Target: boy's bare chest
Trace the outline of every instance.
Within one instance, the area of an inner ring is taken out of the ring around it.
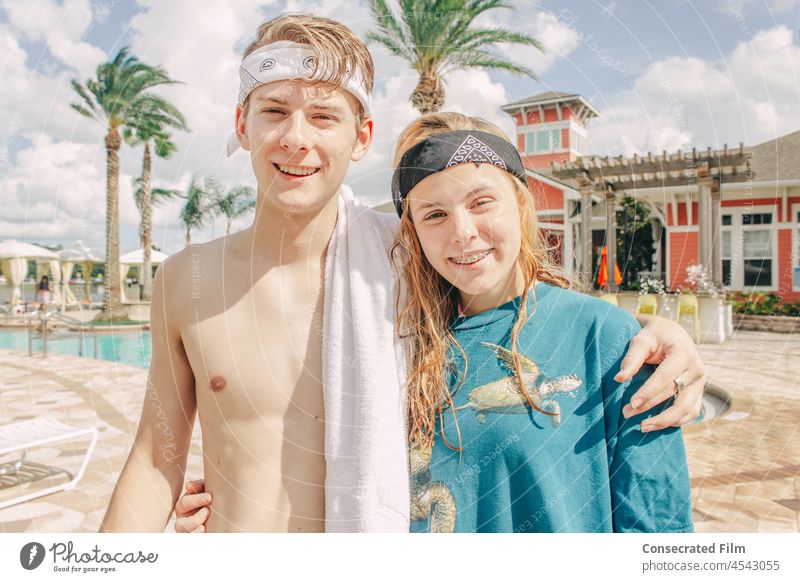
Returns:
[[[322,368],[322,285],[319,279],[291,281],[274,277],[237,293],[229,289],[216,294],[214,302],[196,306],[196,316],[183,327],[182,334],[185,349],[195,375],[197,396],[201,417],[210,410],[231,420],[274,416],[290,420],[294,414],[323,418],[321,378]]]

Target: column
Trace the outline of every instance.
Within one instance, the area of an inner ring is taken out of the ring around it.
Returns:
[[[591,227],[592,211],[592,204],[591,197],[593,189],[592,183],[588,180],[583,180],[580,185],[581,199],[581,274],[584,284],[589,288],[591,287],[592,275],[592,231]]]
[[[617,263],[616,240],[616,199],[614,190],[607,186],[605,190],[606,216],[606,234],[605,238],[607,250],[608,281],[606,288],[609,293],[615,293],[618,289],[615,279],[615,266]]]
[[[712,181],[710,192],[710,199],[711,211],[710,215],[711,223],[711,248],[709,276],[717,290],[722,288],[722,266],[721,243],[722,236],[721,227],[721,185],[718,178]]]
[[[571,219],[573,202],[565,197],[564,230],[564,235],[562,239],[562,247],[561,251],[562,261],[562,267],[567,275],[572,275],[575,267],[575,245],[573,233],[573,226]]]
[[[712,181],[707,167],[700,167],[698,171],[699,202],[698,207],[698,239],[699,254],[698,261],[705,269],[708,274],[711,275],[711,250],[713,234],[712,230],[711,211],[711,191]]]
[[[651,228],[654,245],[654,252],[652,260],[652,270],[654,274],[654,278],[665,280],[663,271],[662,256],[662,243],[663,223],[657,218],[653,217],[651,220]]]

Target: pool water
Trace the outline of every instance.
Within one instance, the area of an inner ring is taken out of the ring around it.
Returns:
[[[145,369],[149,367],[151,354],[151,340],[149,331],[97,332],[97,358],[110,361],[119,362]],[[57,331],[48,336],[48,353],[53,353],[78,356],[80,337],[79,333]],[[0,349],[28,350],[27,333],[23,330],[2,330],[0,334]],[[94,357],[94,340],[92,334],[85,334],[83,340],[83,356],[88,357]],[[42,343],[40,335],[36,332],[33,339],[33,345],[34,353],[41,355]]]

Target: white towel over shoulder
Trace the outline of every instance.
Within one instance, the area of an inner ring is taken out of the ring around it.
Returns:
[[[405,417],[404,384],[406,376],[406,361],[402,346],[396,340],[396,278],[391,266],[389,250],[399,224],[395,216],[374,211],[358,202],[348,187],[341,186],[337,224],[328,248],[325,272],[323,350],[323,377],[325,416],[326,494],[326,532],[409,532],[409,485]]]

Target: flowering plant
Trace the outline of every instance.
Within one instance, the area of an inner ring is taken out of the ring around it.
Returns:
[[[686,268],[687,275],[687,279],[691,285],[695,288],[698,293],[706,293],[712,297],[716,297],[720,295],[721,291],[712,281],[705,267],[700,264],[692,264]]]
[[[670,312],[670,304],[668,300],[669,295],[666,286],[662,280],[657,278],[639,275],[639,295],[642,296],[648,294],[655,294],[659,296],[662,312],[668,315]]]
[[[667,293],[664,283],[659,279],[651,277],[639,276],[639,295],[643,295],[652,293],[664,297]]]

